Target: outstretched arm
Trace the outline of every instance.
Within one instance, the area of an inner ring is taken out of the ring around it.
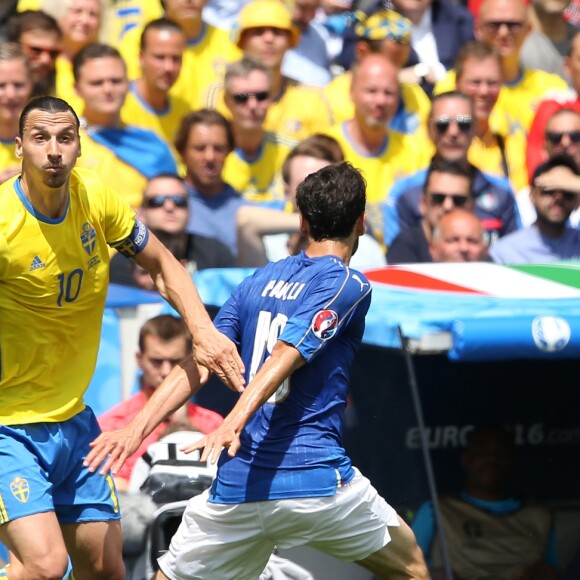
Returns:
[[[161,295],[179,312],[192,335],[194,347],[194,355],[197,363],[206,369],[201,376],[201,382],[205,383],[211,370],[231,389],[238,392],[242,390],[244,383],[244,366],[234,343],[215,328],[189,275],[183,267],[152,233],[150,239],[145,248],[135,256],[136,262],[150,273]]]
[[[297,349],[283,341],[278,341],[275,346],[270,357],[264,363],[254,378],[246,388],[238,401],[221,426],[210,434],[190,446],[186,446],[183,450],[187,452],[203,448],[201,461],[205,461],[209,458],[212,463],[216,463],[223,447],[228,448],[228,454],[233,458],[240,446],[240,435],[244,427],[253,414],[272,396],[284,381],[296,370],[307,363]]]
[[[199,371],[193,358],[189,357],[174,367],[172,371],[155,391],[146,404],[126,427],[115,431],[101,433],[90,445],[92,449],[85,458],[84,465],[94,472],[102,465],[100,472],[103,475],[111,471],[113,475],[117,474],[127,458],[135,452],[143,441],[162,421],[166,419],[198,392],[201,386]]]
[[[242,267],[257,267],[264,266],[268,261],[263,236],[275,234],[299,232],[299,214],[250,205],[239,207],[236,216],[236,220],[238,244],[238,265]]]

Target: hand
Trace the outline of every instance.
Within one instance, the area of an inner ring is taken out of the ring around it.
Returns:
[[[321,0],[321,7],[325,14],[329,15],[332,14],[337,14],[343,12],[352,8],[352,0]]]
[[[119,471],[128,457],[135,453],[141,443],[141,439],[133,430],[127,427],[119,430],[101,433],[94,441],[90,443],[91,450],[83,461],[83,465],[89,469],[89,471],[94,472],[101,466],[99,473],[104,476],[110,471],[115,476]]]
[[[549,171],[537,177],[534,182],[534,186],[549,190],[558,190],[571,191],[576,193],[580,193],[580,177],[575,175],[569,168],[562,166],[558,167],[555,167]]]
[[[204,462],[209,460],[210,463],[215,464],[219,458],[224,447],[227,448],[229,457],[234,457],[239,449],[241,444],[238,432],[234,428],[231,423],[224,421],[224,423],[214,431],[203,438],[181,449],[184,453],[189,453],[198,449],[204,449],[201,453],[200,461]]]
[[[245,370],[244,365],[237,351],[235,344],[212,326],[205,328],[194,336],[195,361],[205,369],[200,369],[200,380],[203,385],[209,377],[209,371],[214,372],[226,386],[235,392],[242,392],[245,384],[245,380],[243,374]]]

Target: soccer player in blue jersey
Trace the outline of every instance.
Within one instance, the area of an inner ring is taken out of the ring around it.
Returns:
[[[90,171],[74,169],[81,152],[78,117],[65,101],[51,97],[40,97],[29,102],[21,114],[15,152],[22,161],[22,172],[0,186],[0,466],[0,541],[10,549],[10,565],[0,569],[0,577],[16,580],[55,579],[64,576],[70,555],[76,580],[94,579],[113,580],[124,578],[117,496],[111,474],[100,478],[82,463],[99,431],[94,414],[82,401],[95,366],[109,275],[109,245],[134,260],[151,273],[161,293],[180,311],[197,344],[196,358],[206,367],[204,380],[210,369],[227,379],[232,388],[241,388],[243,364],[233,343],[215,330],[186,271],[136,217],[135,212]]]
[[[191,500],[166,555],[160,559],[159,580],[188,578],[254,580],[259,577],[274,546],[288,548],[307,544],[343,560],[356,561],[382,578],[428,579],[428,572],[412,531],[351,463],[342,445],[341,434],[351,364],[363,336],[365,316],[371,301],[371,287],[365,276],[347,266],[365,229],[365,183],[357,170],[347,163],[325,167],[307,177],[296,192],[302,231],[310,239],[306,252],[266,266],[244,281],[222,308],[214,323],[237,344],[246,365],[248,385],[221,427],[187,450],[203,448],[202,459],[219,460],[217,477],[210,491]],[[101,435],[92,452],[95,466],[110,452],[107,464],[115,472],[134,443],[133,439],[198,388],[191,364],[173,372],[150,401],[149,407],[130,430]],[[191,386],[183,379],[188,372]]]

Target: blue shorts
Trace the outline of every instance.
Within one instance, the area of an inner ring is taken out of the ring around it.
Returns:
[[[42,423],[8,426],[0,425],[0,524],[38,513],[54,511],[61,524],[95,521],[106,521],[120,519],[120,514],[116,488],[111,475],[102,476],[98,472],[92,473],[82,464],[90,449],[89,445],[101,432],[94,414],[89,407],[66,422]]]

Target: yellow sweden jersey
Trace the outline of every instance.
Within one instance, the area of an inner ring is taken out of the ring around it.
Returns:
[[[82,155],[77,161],[77,167],[88,169],[96,173],[105,185],[112,188],[135,209],[140,208],[143,192],[148,180],[136,169],[120,159],[109,149],[103,145],[94,141],[85,131],[81,131],[81,147]]]
[[[56,81],[55,92],[56,96],[66,101],[74,110],[80,118],[84,112],[84,103],[81,97],[78,96],[74,87],[75,82],[72,67],[72,63],[60,56],[56,61]]]
[[[182,98],[169,95],[169,102],[167,107],[164,111],[158,112],[153,109],[149,104],[145,102],[139,94],[134,83],[131,83],[131,86],[122,109],[121,114],[122,120],[127,124],[151,130],[164,140],[170,146],[175,157],[177,160],[178,156],[173,144],[175,136],[181,124],[183,117],[190,112],[190,107]]]
[[[354,117],[354,107],[350,97],[350,90],[352,75],[349,71],[335,78],[323,89],[323,93],[327,99],[331,110],[334,123],[339,124]],[[413,133],[420,130],[425,131],[431,106],[430,100],[420,86],[401,82],[400,87],[405,118],[414,117],[413,126],[416,130],[399,131],[398,127],[391,127],[400,132]]]
[[[513,191],[519,191],[528,185],[527,172],[525,162],[525,156],[526,138],[522,130],[502,138],[504,151],[503,156],[497,135],[489,133],[482,138],[474,137],[468,151],[468,161],[482,171],[498,177],[508,177]],[[508,170],[506,175],[505,166]]]
[[[331,126],[333,122],[330,108],[320,88],[297,84],[289,81],[281,97],[270,105],[264,124],[265,130],[274,132],[280,136],[295,143],[315,133],[323,131]]]
[[[528,133],[535,114],[536,109],[540,101],[553,93],[568,91],[567,82],[558,75],[535,69],[524,69],[522,76],[518,81],[512,84],[503,84],[497,102],[490,116],[490,125],[494,127],[494,116],[499,115],[506,116],[508,120],[509,132],[514,133],[523,130]],[[456,76],[454,70],[450,70],[444,78],[436,84],[434,91],[435,95],[456,89]]]
[[[103,185],[94,173],[76,169],[72,172],[70,184],[70,201],[63,218],[53,220],[37,215],[21,191],[19,177],[13,178],[0,186],[0,288],[0,360],[1,368],[0,391],[0,424],[8,425],[68,420],[84,408],[82,398],[94,371],[100,338],[100,330],[108,283],[109,269],[108,243],[118,242],[130,236],[135,226],[135,213],[115,193]]]
[[[162,17],[164,12],[160,0],[116,0],[108,2],[109,7],[101,29],[106,31],[106,36],[103,41],[114,46],[118,46],[119,41],[130,31],[136,28],[140,30],[149,22],[155,19]]]
[[[279,143],[275,135],[267,133],[258,152],[253,160],[246,159],[240,150],[236,149],[229,154],[224,165],[223,176],[224,181],[228,183],[246,199],[253,202],[283,208],[285,203],[283,183],[281,172],[282,165],[290,150],[287,145]]]
[[[383,223],[382,212],[382,207],[393,184],[396,180],[411,174],[424,167],[418,150],[425,139],[413,136],[404,136],[391,130],[387,130],[387,137],[383,148],[379,153],[372,155],[363,153],[352,141],[348,133],[348,122],[336,125],[324,132],[337,140],[341,146],[346,160],[350,162],[354,167],[360,170],[367,183],[367,220],[374,236],[382,242]]]

